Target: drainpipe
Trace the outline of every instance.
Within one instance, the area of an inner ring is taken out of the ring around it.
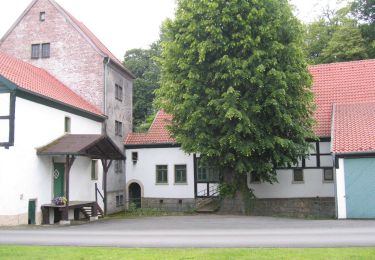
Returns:
[[[110,62],[110,58],[108,57],[105,58],[106,62],[104,64],[104,85],[103,102],[103,112],[107,117],[107,110],[106,106],[107,102],[106,103],[107,89],[107,82],[108,76],[107,78],[108,69],[108,65]],[[106,125],[107,123],[106,120],[103,126],[103,133],[107,134],[106,133]]]
[[[106,103],[107,89],[107,81],[108,65],[110,61],[110,57],[106,57],[106,61],[104,64],[104,88],[103,99],[104,97],[103,104],[103,112],[106,117],[107,115],[107,111],[106,107],[107,101]],[[102,162],[104,169],[105,169],[103,172],[103,183],[104,203],[104,214],[108,213],[107,212],[107,177],[110,164],[109,165],[107,169],[107,165],[104,167],[104,163],[102,160]],[[107,117],[103,124],[102,134],[107,134],[106,128],[108,117]]]

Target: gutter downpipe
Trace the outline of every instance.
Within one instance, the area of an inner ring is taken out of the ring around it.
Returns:
[[[104,96],[103,94],[104,100],[103,99],[104,103],[104,107],[103,111],[106,116],[106,102],[107,80],[108,65],[110,62],[110,58],[108,57],[106,57],[107,61],[104,64]]]
[[[106,113],[107,109],[106,108],[106,104],[107,82],[108,65],[110,61],[110,59],[111,58],[107,57],[107,61],[104,64],[104,91],[103,95],[104,99],[103,106],[103,112],[107,117]],[[107,207],[107,176],[109,168],[108,170],[104,173],[103,174],[103,185],[104,203],[104,215],[106,215]],[[102,131],[105,135],[107,133],[106,128],[108,116],[107,118],[104,122]]]

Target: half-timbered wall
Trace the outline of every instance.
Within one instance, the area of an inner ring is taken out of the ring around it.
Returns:
[[[41,220],[41,210],[40,205],[50,203],[53,198],[53,162],[63,161],[63,158],[48,156],[38,156],[36,153],[36,148],[46,145],[64,134],[64,118],[68,116],[71,120],[71,134],[101,134],[101,123],[90,119],[17,97],[16,101],[15,126],[15,142],[14,146],[7,149],[0,148],[0,225],[10,225],[27,224],[28,201],[36,199],[37,219],[38,224]],[[70,175],[70,200],[79,200],[84,201],[91,200],[95,200],[95,181],[101,189],[101,168],[99,165],[99,173],[98,180],[91,180],[91,159],[80,157],[74,162]]]

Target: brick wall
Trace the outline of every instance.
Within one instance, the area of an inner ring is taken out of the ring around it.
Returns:
[[[47,0],[39,0],[29,11],[8,36],[0,45],[0,50],[34,65],[45,69],[81,96],[95,105],[99,108],[103,110],[104,72],[103,58],[56,8]],[[31,59],[31,44],[36,44],[39,43],[50,43],[50,58],[42,59]],[[39,16],[40,12],[46,12],[46,18],[44,22],[39,21]]]

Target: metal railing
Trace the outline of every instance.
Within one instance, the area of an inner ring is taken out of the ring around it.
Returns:
[[[216,197],[220,195],[219,185],[214,185],[216,186],[212,186],[207,189],[202,190],[198,192],[197,193],[197,197]]]
[[[102,199],[103,203],[105,203],[104,197],[103,195],[100,191],[97,186],[97,183],[95,183],[95,201],[98,202],[98,193]]]

